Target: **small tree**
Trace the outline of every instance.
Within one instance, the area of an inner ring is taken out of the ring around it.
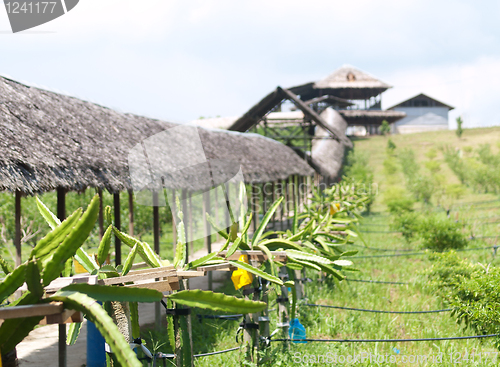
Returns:
[[[380,133],[385,136],[387,134],[389,134],[391,129],[389,124],[388,121],[384,120],[383,121],[380,128]]]
[[[456,118],[457,125],[456,136],[457,134],[458,138],[462,138],[461,137],[463,133],[463,129],[462,127],[463,121],[461,116],[460,116]]]

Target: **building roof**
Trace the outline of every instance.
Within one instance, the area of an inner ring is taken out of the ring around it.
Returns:
[[[449,111],[455,108],[425,94],[421,93],[420,94],[405,100],[387,109],[390,110],[394,109],[398,107],[447,107]]]
[[[448,126],[448,120],[445,118],[436,114],[435,114],[431,112],[425,114],[414,119],[410,120],[406,122],[402,122],[399,126],[423,126],[421,125],[429,126],[444,125]]]
[[[80,190],[90,187],[100,188],[115,192],[132,188],[128,163],[129,152],[136,146],[152,136],[179,125],[126,113],[122,113],[79,99],[28,86],[0,76],[0,190],[19,191],[29,194],[63,188],[70,190]],[[310,175],[313,171],[292,149],[276,141],[254,134],[246,134],[198,128],[206,158],[210,160],[235,162],[241,166],[246,182],[265,182],[282,179],[292,175]],[[205,182],[199,177],[187,174],[170,181],[167,187],[194,190],[206,189]],[[220,177],[224,176],[226,167],[218,165]]]
[[[301,99],[307,100],[328,94],[341,98],[351,100],[363,100],[376,96],[392,87],[392,86],[376,78],[368,73],[349,65],[344,65],[322,80],[297,86],[289,89],[293,92],[301,95]]]

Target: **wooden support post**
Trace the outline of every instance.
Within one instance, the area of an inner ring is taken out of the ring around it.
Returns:
[[[280,192],[279,191],[280,196],[281,196],[285,197],[280,206],[280,230],[283,231],[284,229],[284,220],[285,202],[286,198],[284,194],[284,187],[283,180],[282,180],[278,183]]]
[[[218,226],[219,224],[219,214],[218,195],[218,187],[216,187],[214,191],[214,198],[215,222]],[[216,241],[219,241],[220,237],[219,233],[217,231],[216,237]]]
[[[275,190],[275,183],[274,180],[271,184],[271,198],[272,202],[271,206],[275,201],[276,199]],[[276,223],[277,211],[280,209],[277,209],[273,214],[272,219],[273,225],[273,229],[275,232],[276,228]]]
[[[234,214],[234,210],[230,207],[230,190],[229,183],[225,183],[223,184],[224,186],[226,191],[225,196],[225,201],[226,205],[224,206],[225,210],[225,225],[227,229],[227,233],[231,232],[230,231],[230,226],[232,225],[229,212],[231,209]],[[235,221],[237,221],[237,218],[235,218]]]
[[[172,232],[173,250],[174,255],[176,251],[177,237],[177,229],[176,225],[175,218],[177,214],[176,197],[176,192],[175,190],[176,189],[172,190],[172,201],[170,204],[172,215]]]
[[[251,193],[252,200],[252,204],[253,228],[253,232],[254,234],[257,230],[259,217],[258,219],[259,214],[257,210],[257,191],[256,187],[253,183],[251,186],[252,190],[252,195]]]
[[[103,215],[104,210],[103,193],[101,189],[98,189],[99,201],[100,201],[99,214],[98,220],[99,224],[99,233],[101,240],[104,234],[104,213]]]
[[[160,234],[159,211],[159,200],[157,191],[153,191],[153,228],[154,246],[154,250],[156,254],[160,255]],[[157,331],[161,331],[161,306],[160,302],[155,302],[155,327]]]
[[[289,187],[288,182],[289,184],[288,178],[284,180],[283,190],[284,198],[284,216],[285,224],[284,222],[285,230],[288,228],[289,204],[288,206],[289,196]]]
[[[186,263],[189,262],[189,253],[188,240],[189,242],[187,228],[186,224],[187,220],[186,221],[187,215],[187,205],[186,201],[187,197],[187,191],[186,189],[182,189],[181,200],[182,198],[182,207],[184,226],[184,234],[186,242]]]
[[[205,219],[203,223],[205,238],[205,245],[207,249],[207,253],[209,254],[212,252],[211,229],[210,223],[206,220],[206,216],[207,212],[210,216],[210,191],[203,193],[203,218]],[[208,277],[208,289],[213,291],[213,286],[212,273],[210,270],[207,275]]]
[[[192,213],[193,209],[192,208],[192,199],[191,194],[190,192],[188,202],[189,206],[188,211],[189,215],[188,216],[189,239],[189,241],[187,245],[189,245],[191,255],[192,254],[194,254],[194,239],[193,241],[194,235],[193,220]]]
[[[129,234],[130,236],[134,236],[134,196],[133,191],[129,190],[128,193],[129,214]]]
[[[67,367],[67,358],[66,335],[66,324],[58,324],[58,367]],[[66,217],[66,202],[65,200],[66,190],[62,188],[57,188],[57,215],[58,219],[62,222]]]
[[[267,309],[264,310],[259,318],[259,331],[260,335],[266,338],[270,336],[270,320],[268,307],[265,308]],[[267,305],[268,303],[267,284],[267,280],[263,279],[262,280],[262,301]]]
[[[15,194],[15,237],[14,241],[16,252],[16,266],[20,266],[22,262],[21,241],[21,199],[22,195],[21,191],[16,191]]]
[[[121,230],[121,224],[120,201],[120,195],[119,193],[115,193],[113,194],[114,206],[114,217],[115,227],[119,230]],[[121,241],[116,235],[115,238],[115,262],[116,266],[117,266],[121,264]]]
[[[246,351],[246,360],[250,362],[256,362],[255,353],[255,348],[257,344],[258,337],[257,336],[257,329],[249,328],[243,328],[243,340]],[[244,318],[244,324],[253,324],[253,319],[254,321],[256,316],[258,320],[258,315],[254,314],[250,315],[245,313]],[[243,287],[244,290],[248,290],[252,288],[252,285],[247,285]],[[245,299],[249,300],[250,299],[248,295],[245,295]]]

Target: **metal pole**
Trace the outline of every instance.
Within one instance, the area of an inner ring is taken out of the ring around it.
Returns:
[[[67,367],[67,358],[66,335],[66,324],[58,324],[58,362],[59,367]],[[65,200],[66,190],[62,188],[57,188],[57,215],[58,219],[62,222],[66,217],[66,205]]]
[[[115,193],[113,194],[114,206],[114,215],[115,227],[119,230],[121,230],[121,225],[120,204],[120,195],[119,193]],[[117,237],[115,235],[115,262],[116,266],[121,264],[121,240]]]
[[[188,240],[188,236],[186,222],[186,217],[188,212],[187,209],[187,205],[186,201],[187,197],[187,191],[186,189],[182,189],[182,209],[184,221],[184,232],[186,243],[186,247],[185,245],[186,251],[186,264],[189,260],[189,253]]]

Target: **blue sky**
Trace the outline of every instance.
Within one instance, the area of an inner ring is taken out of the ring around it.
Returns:
[[[500,124],[500,115],[497,105],[500,91],[500,1],[397,1],[271,0],[205,1],[141,0],[80,0],[79,5],[63,17],[24,33],[11,34],[5,10],[0,8],[0,74],[23,82],[72,95],[126,112],[131,112],[171,121],[184,122],[203,116],[238,116],[278,85],[286,87],[321,79],[343,64],[350,64],[368,72],[395,87],[383,94],[383,106],[388,107],[421,91],[456,107],[450,119],[462,114],[468,127]]]

